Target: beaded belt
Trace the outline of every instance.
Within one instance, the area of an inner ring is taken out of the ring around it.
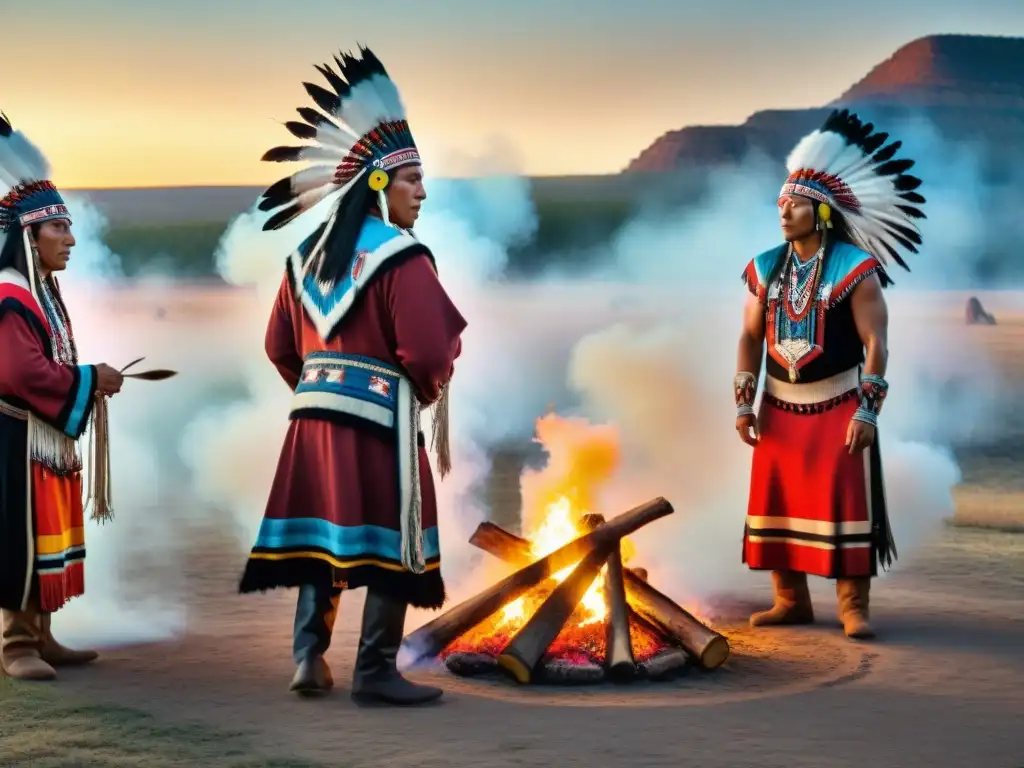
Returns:
[[[325,351],[309,353],[305,358],[299,381],[294,394],[291,409],[291,418],[330,418],[331,413],[346,415],[396,431],[403,566],[415,573],[423,573],[426,567],[423,546],[419,457],[420,407],[409,379],[401,372],[387,363],[370,357]]]
[[[766,376],[764,393],[779,401],[795,405],[814,405],[836,399],[860,387],[860,370],[859,366],[820,381],[805,383],[793,383]]]

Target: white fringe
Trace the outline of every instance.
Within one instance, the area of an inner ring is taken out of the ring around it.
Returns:
[[[59,474],[79,472],[82,470],[82,459],[77,441],[43,421],[35,418],[29,441],[29,454],[32,461],[52,469]]]
[[[420,430],[420,406],[409,381],[404,377],[399,378],[399,404],[405,405],[407,425],[405,431],[395,424],[398,435],[398,449],[406,452],[409,465],[409,487],[404,489],[406,497],[403,501],[400,523],[401,539],[401,559],[404,567],[416,574],[422,574],[426,567],[423,545],[422,516],[422,496],[420,483],[418,434]],[[396,418],[402,418],[404,414],[398,413]]]

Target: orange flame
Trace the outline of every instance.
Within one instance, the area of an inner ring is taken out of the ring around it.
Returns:
[[[523,526],[534,560],[542,558],[589,531],[582,523],[583,516],[597,511],[599,491],[615,472],[619,462],[619,439],[616,429],[608,425],[593,425],[583,419],[563,418],[551,413],[536,421],[537,440],[548,452],[548,464],[540,471],[525,470],[522,479],[524,506]],[[575,568],[574,564],[553,575],[523,596],[506,604],[491,617],[452,643],[445,652],[472,651],[500,652],[512,635],[519,631],[555,587],[569,576]],[[606,619],[608,608],[604,593],[606,566],[592,584],[550,650],[556,653],[574,653],[578,650],[595,657],[603,656],[604,635],[597,628]],[[630,631],[637,659],[649,657],[661,647],[659,639],[641,627],[631,624]],[[635,552],[635,546],[627,539],[622,539],[620,549],[623,563],[629,563]]]
[[[582,419],[564,418],[551,413],[537,420],[536,429],[537,439],[549,452],[549,464],[539,472],[527,472],[524,478],[524,497],[533,497],[533,504],[526,504],[527,518],[535,521],[528,538],[534,559],[540,559],[587,532],[580,524],[582,517],[594,511],[598,490],[613,474],[619,463],[619,444],[617,431],[609,425],[593,425]],[[582,599],[578,615],[583,616],[576,625],[582,627],[605,620],[607,612],[604,585],[605,567]],[[496,629],[506,629],[520,625],[526,621],[526,598],[522,597],[504,606]],[[553,584],[563,582],[575,568],[575,564],[550,577]],[[622,544],[622,557],[624,564],[635,550],[630,541],[623,539]]]
[[[528,537],[534,559],[540,559],[587,532],[579,527],[579,521],[585,513],[576,513],[568,497],[561,497],[547,508],[547,513],[537,530]],[[584,617],[577,625],[581,627],[605,620],[607,613],[607,604],[604,592],[605,575],[607,571],[606,565],[581,600],[580,606]],[[504,629],[510,624],[519,625],[526,621],[526,597],[521,597],[505,605],[502,610],[501,621],[497,628]],[[557,584],[565,580],[575,568],[575,564],[553,575],[550,580]],[[622,560],[624,565],[633,551],[633,545],[626,539],[622,539]]]

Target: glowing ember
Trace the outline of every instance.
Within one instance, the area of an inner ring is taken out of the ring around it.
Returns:
[[[559,584],[567,578],[575,568],[574,564],[551,576],[545,583],[523,596],[507,604],[489,618],[449,645],[441,657],[460,652],[478,652],[497,656]],[[571,662],[576,658],[601,663],[605,656],[605,623],[608,611],[604,589],[606,565],[549,649],[547,656],[564,658]],[[589,531],[580,524],[585,512],[576,510],[568,496],[561,496],[549,505],[540,523],[528,537],[533,560],[542,558]],[[658,636],[645,627],[631,623],[630,632],[634,656],[638,662],[650,657],[666,646]],[[636,549],[625,537],[621,542],[622,562],[626,565]]]

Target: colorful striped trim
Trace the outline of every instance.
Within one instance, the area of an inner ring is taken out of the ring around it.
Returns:
[[[859,265],[846,276],[838,285],[833,288],[829,297],[829,309],[834,308],[853,291],[856,286],[873,274],[880,271],[880,263],[872,257]]]
[[[396,168],[400,166],[421,162],[421,157],[416,148],[409,148],[393,152],[373,161],[372,166],[383,170],[388,170]]]
[[[321,559],[336,561],[337,567],[354,567],[357,561],[368,560],[392,561],[399,569],[402,557],[400,530],[374,525],[343,526],[318,518],[263,518],[252,555],[274,560],[278,554],[283,557],[300,556],[314,556],[309,553],[318,552]],[[436,526],[423,531],[424,557],[429,560],[440,557],[439,534]]]
[[[91,365],[76,365],[77,374],[68,399],[72,406],[63,427],[64,434],[76,439],[82,435],[85,429],[87,420],[92,410],[91,406],[96,387],[96,379],[95,368]]]
[[[57,219],[70,219],[70,215],[66,205],[61,204],[57,205],[51,205],[32,211],[26,213],[19,216],[19,223],[24,227],[37,223]]]

